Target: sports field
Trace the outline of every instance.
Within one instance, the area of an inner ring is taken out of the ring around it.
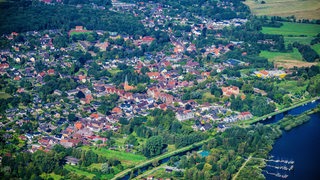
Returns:
[[[253,14],[257,15],[278,16],[286,17],[294,15],[297,19],[320,19],[320,1],[318,0],[264,0],[266,4],[261,4],[262,0],[246,0],[244,3],[249,6]]]

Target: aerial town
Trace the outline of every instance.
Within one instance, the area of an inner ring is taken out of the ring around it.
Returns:
[[[238,13],[225,18],[223,13],[213,18],[204,13],[191,12],[177,9],[173,3],[165,3],[154,1],[123,1],[111,0],[107,6],[98,3],[69,5],[79,10],[106,11],[139,19],[139,30],[145,33],[133,33],[95,28],[76,20],[69,29],[58,28],[6,33],[1,36],[0,62],[1,90],[1,107],[0,126],[4,144],[0,154],[0,161],[20,151],[32,153],[58,151],[57,147],[72,149],[63,159],[66,164],[64,168],[71,172],[81,170],[88,172],[99,179],[110,179],[115,177],[117,173],[133,167],[146,159],[200,142],[238,126],[250,125],[253,121],[270,119],[273,113],[278,112],[297,104],[317,100],[319,95],[319,55],[314,62],[307,61],[294,67],[277,63],[259,56],[260,52],[288,51],[292,50],[303,55],[299,48],[304,45],[284,44],[282,35],[250,34],[241,36],[236,31],[261,25],[255,21],[272,24],[265,19],[247,16],[245,7],[240,1],[217,1],[213,7]],[[105,172],[103,160],[87,163],[81,153],[88,150],[92,151],[100,157],[99,151],[121,152],[143,158],[128,165],[120,156],[121,168],[108,161],[108,167]],[[161,145],[160,152],[148,152],[147,144],[152,137],[161,139],[167,147]],[[41,6],[67,6],[65,1],[44,0],[39,2]],[[177,168],[167,167],[166,171],[176,171],[176,175],[170,177],[179,177],[185,167],[175,165]],[[104,176],[90,169],[82,169],[98,162]],[[210,166],[212,170],[227,171],[224,167],[214,168],[207,161],[200,170]],[[40,177],[46,179],[53,174],[60,174],[55,171],[43,171],[47,174]],[[203,8],[211,3],[207,2],[191,8]],[[194,140],[184,142],[183,135],[191,139],[191,134]],[[237,169],[225,176],[230,179]],[[213,148],[211,140],[205,148]],[[130,27],[137,22],[127,22]],[[68,176],[72,179],[80,177],[81,172],[79,176]],[[81,149],[77,156],[74,151]],[[183,141],[179,145],[178,136]],[[271,150],[266,147],[266,154]],[[237,7],[236,2],[243,5]],[[184,178],[189,175],[185,171]],[[225,177],[222,172],[219,177]],[[249,159],[243,158],[241,162]]]

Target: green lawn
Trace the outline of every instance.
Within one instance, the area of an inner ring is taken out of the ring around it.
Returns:
[[[4,92],[0,92],[0,99],[7,99],[11,97],[11,95]]]
[[[72,32],[71,31],[70,36],[84,34],[91,34],[93,32],[89,31],[87,32]]]
[[[314,38],[310,36],[304,37],[291,37],[285,36],[284,39],[286,45],[291,44],[295,43],[293,42],[298,42],[302,44],[310,44],[312,39]]]
[[[316,44],[311,47],[314,49],[319,55],[320,53],[320,44]]]
[[[55,180],[59,180],[63,178],[63,176],[57,175],[54,173],[46,174],[44,173],[40,175],[43,179],[48,180],[46,179],[53,178]]]
[[[113,76],[117,73],[122,71],[120,70],[116,68],[117,69],[112,69],[108,70],[112,75]]]
[[[65,165],[64,168],[80,176],[84,175],[85,176],[91,179],[95,176],[95,174],[85,171],[79,169],[75,166],[69,165]]]
[[[287,80],[283,80],[285,81],[281,81],[279,84],[275,83],[275,86],[282,88],[286,90],[292,91],[292,93],[304,91],[302,90],[306,90],[307,84],[308,86],[308,81],[303,81],[301,86],[298,86],[298,81],[291,80],[293,81]]]
[[[296,36],[305,35],[309,37],[312,37],[317,35],[320,31],[320,25],[314,24],[305,24],[299,23],[283,22],[283,26],[282,26],[279,28],[267,27],[263,27],[262,29],[262,33],[269,34],[278,34],[283,35],[287,37],[291,35],[292,36]]]
[[[261,51],[260,56],[263,57],[267,58],[268,60],[273,62],[273,61],[290,60],[300,60],[301,62],[302,58],[302,57],[298,50],[295,47],[293,51],[293,52],[284,53],[282,52],[275,52],[265,51]]]
[[[88,147],[89,146],[84,146],[83,149],[87,150],[91,149],[91,150],[99,155],[103,156],[107,158],[115,158],[119,160],[125,164],[123,165],[134,165],[140,162],[142,162],[146,160],[147,158],[142,155],[135,154],[131,153],[129,153],[122,151],[118,151],[110,150],[103,148],[96,149]]]

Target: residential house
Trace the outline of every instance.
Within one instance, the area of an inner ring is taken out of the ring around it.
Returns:
[[[183,121],[194,118],[194,113],[190,110],[181,110],[177,112],[176,113],[176,117],[179,121]]]
[[[240,92],[239,93],[239,88],[235,86],[230,86],[228,87],[222,87],[222,91],[224,96],[230,97],[231,95],[238,96]]]

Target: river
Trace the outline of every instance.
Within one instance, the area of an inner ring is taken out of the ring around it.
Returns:
[[[270,167],[266,167],[264,170],[274,173],[286,174],[289,175],[287,179],[292,180],[313,180],[320,179],[320,112],[310,115],[311,119],[307,123],[292,129],[291,131],[287,132],[284,131],[282,136],[278,139],[276,141],[270,154],[275,157],[272,159],[282,159],[291,160],[295,161],[293,171],[278,170],[274,168]],[[319,101],[312,103],[291,110],[286,113],[295,115],[300,114],[311,108],[315,108]],[[279,114],[264,122],[265,124],[273,123],[283,118],[284,114]],[[264,171],[265,179],[282,179],[272,175],[268,174]],[[267,165],[280,165],[278,164],[273,164],[269,161]],[[289,166],[285,164],[281,165]]]

